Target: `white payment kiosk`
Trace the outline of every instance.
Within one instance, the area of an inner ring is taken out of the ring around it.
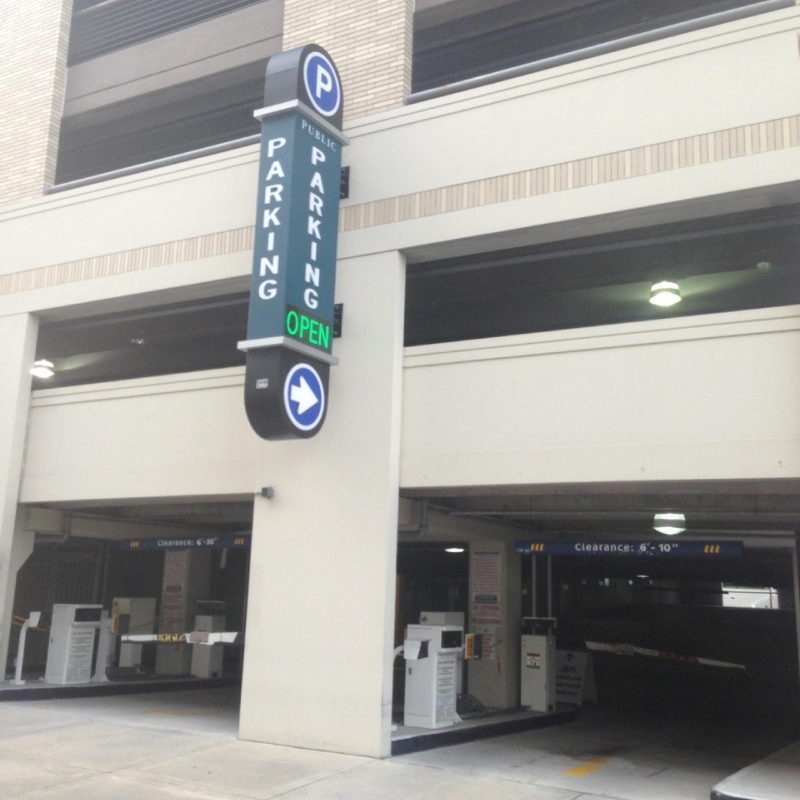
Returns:
[[[556,704],[556,680],[557,666],[555,628],[557,621],[553,618],[535,618],[529,617],[522,620],[521,665],[521,705],[534,711],[547,712],[555,710]]]
[[[464,631],[462,626],[448,625],[409,625],[404,646],[404,655],[406,664],[404,722],[405,726],[433,729],[452,726],[456,720],[457,678],[459,659],[463,652]]]
[[[100,626],[102,615],[102,606],[95,605],[54,604],[53,609],[45,676],[45,682],[59,685],[89,683],[92,676],[92,665],[96,632]]]

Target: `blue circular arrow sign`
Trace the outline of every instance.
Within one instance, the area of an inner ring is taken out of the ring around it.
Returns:
[[[289,419],[295,427],[302,431],[310,431],[319,425],[323,417],[325,408],[325,392],[323,383],[317,371],[307,363],[298,363],[292,367],[287,376],[284,385],[284,403]]]
[[[326,117],[331,117],[338,111],[341,100],[341,89],[336,71],[329,59],[320,52],[312,51],[306,58],[303,68],[303,75],[306,91],[310,100],[318,112]]]

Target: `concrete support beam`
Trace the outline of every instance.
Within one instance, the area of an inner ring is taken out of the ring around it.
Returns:
[[[344,116],[346,121],[401,107],[403,103],[403,95],[411,90],[413,20],[414,0],[384,0],[378,4],[373,0],[285,0],[283,46],[285,50],[314,42],[326,48],[336,62],[344,85]]]
[[[67,49],[73,0],[27,0],[23,2],[3,3],[0,18],[0,61],[3,65],[3,79],[0,83],[0,102],[3,108],[4,123],[0,128],[0,205],[16,203],[42,196],[45,186],[54,182],[60,127],[65,94]]]
[[[242,739],[377,757],[390,755],[397,524],[398,520],[403,321],[405,262],[401,253],[387,253],[338,262],[337,297],[346,307],[345,333],[333,349],[341,364],[331,370],[328,418],[318,436],[308,440],[261,443],[257,486],[274,485],[275,498],[255,500],[240,729]]]
[[[0,340],[3,344],[0,354],[0,373],[4,377],[0,384],[0,669],[5,667],[12,609],[17,571],[31,552],[33,535],[23,536],[17,524],[17,506],[24,450],[31,386],[30,369],[34,360],[39,319],[31,315],[22,314],[0,318]]]

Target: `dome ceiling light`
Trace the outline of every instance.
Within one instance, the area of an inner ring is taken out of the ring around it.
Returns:
[[[654,516],[653,526],[654,530],[660,533],[668,535],[674,535],[682,533],[686,530],[686,521],[684,513],[656,513]]]
[[[681,302],[682,297],[677,283],[669,281],[662,281],[651,286],[649,302],[654,305],[662,307],[669,307]]]
[[[32,376],[45,379],[53,377],[54,373],[54,363],[45,359],[41,359],[34,362],[34,364],[30,371]]]

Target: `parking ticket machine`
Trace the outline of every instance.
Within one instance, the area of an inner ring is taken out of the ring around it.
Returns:
[[[94,605],[54,604],[53,609],[45,676],[45,682],[56,684],[77,684],[90,682],[92,675],[92,665],[96,633],[100,627],[102,615],[102,606]]]
[[[464,634],[463,627],[452,625],[409,625],[404,646],[404,653],[406,669],[405,690],[404,725],[432,729],[452,726],[456,720],[457,674],[459,659],[463,652]]]
[[[556,643],[555,632],[556,620],[552,618],[530,618],[523,618],[522,625],[521,659],[521,705],[534,711],[545,712],[556,710]]]

